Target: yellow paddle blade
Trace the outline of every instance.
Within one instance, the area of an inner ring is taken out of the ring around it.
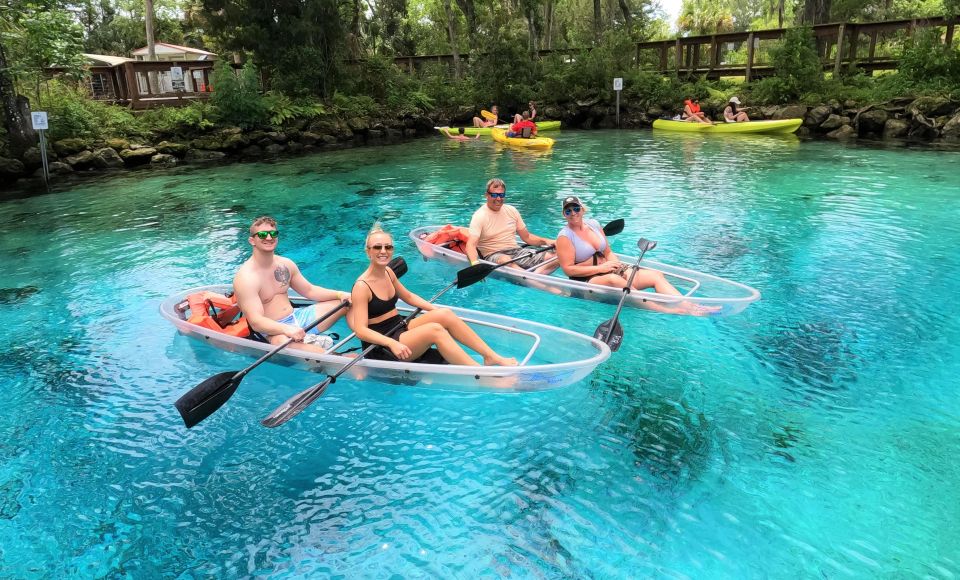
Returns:
[[[481,110],[481,116],[488,120],[496,120],[498,117],[491,112],[486,110]]]

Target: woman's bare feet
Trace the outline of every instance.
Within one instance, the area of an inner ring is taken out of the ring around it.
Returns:
[[[680,303],[681,312],[694,316],[710,316],[718,313],[722,310],[722,306],[708,306],[685,301]]]
[[[484,366],[517,366],[518,362],[515,358],[509,357],[511,358],[502,357],[497,355],[490,357],[484,357]]]

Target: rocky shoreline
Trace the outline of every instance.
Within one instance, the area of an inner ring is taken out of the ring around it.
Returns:
[[[453,111],[440,111],[430,116],[413,116],[397,119],[327,119],[310,123],[303,122],[286,131],[244,130],[234,127],[186,138],[171,137],[152,143],[120,138],[101,140],[73,138],[56,141],[47,149],[51,180],[61,181],[68,177],[145,167],[171,167],[186,163],[204,163],[238,161],[256,161],[283,156],[360,146],[395,143],[419,137],[436,136],[435,125],[467,125],[475,112],[471,107]],[[797,135],[808,138],[888,140],[960,144],[960,103],[938,97],[921,97],[860,106],[855,103],[832,102],[813,107],[802,105],[760,106],[749,109],[752,120],[804,118]],[[561,120],[565,128],[584,129],[616,128],[616,108],[595,101],[544,107],[539,113],[540,118]],[[19,159],[0,157],[0,189],[43,190],[39,147],[32,147]],[[637,109],[624,104],[620,112],[620,128],[647,128],[658,118],[671,116],[671,112],[658,108]],[[714,119],[720,112],[705,108]]]

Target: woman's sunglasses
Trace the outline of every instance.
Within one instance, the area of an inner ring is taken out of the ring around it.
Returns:
[[[579,205],[571,205],[564,208],[563,211],[564,216],[569,216],[575,213],[580,213],[583,208]]]
[[[379,252],[384,250],[389,251],[394,251],[394,244],[377,244],[368,246],[368,248]]]
[[[269,236],[276,240],[279,236],[280,232],[277,230],[270,230],[266,231],[262,231],[256,232],[253,235],[257,237],[261,240],[265,240]]]
[[[505,192],[503,193],[487,192],[487,195],[495,199],[501,199],[505,198],[506,193]]]

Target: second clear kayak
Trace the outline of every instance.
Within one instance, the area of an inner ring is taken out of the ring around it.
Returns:
[[[716,122],[711,125],[703,123],[662,119],[654,120],[653,129],[678,132],[721,133],[758,133],[787,134],[795,132],[802,123],[803,119],[766,120],[751,121],[734,123]]]
[[[681,292],[681,296],[662,294],[647,290],[630,292],[624,306],[643,308],[662,313],[689,315],[729,316],[741,312],[760,297],[760,292],[749,286],[706,273],[645,259],[641,263],[641,269],[661,271],[668,281]],[[622,289],[569,279],[558,269],[550,276],[512,267],[504,267],[491,271],[490,276],[516,284],[558,295],[614,304],[618,303],[623,294]],[[435,259],[461,269],[470,266],[466,255],[458,250],[462,246],[455,244],[437,244],[428,242],[426,238],[444,226],[424,226],[410,231],[409,236],[425,259]],[[636,256],[615,254],[624,265],[636,263]]]

